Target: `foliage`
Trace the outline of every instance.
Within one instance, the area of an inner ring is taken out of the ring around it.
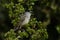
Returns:
[[[10,23],[13,24],[13,26],[11,26],[11,29],[6,32],[5,32],[3,38],[4,40],[47,40],[48,39],[48,33],[47,33],[47,29],[46,28],[48,24],[50,23],[50,16],[52,16],[53,15],[54,17],[59,20],[59,18],[57,18],[58,16],[56,15],[57,10],[59,11],[60,9],[59,9],[59,6],[56,5],[54,2],[54,1],[51,2],[51,1],[47,1],[47,0],[41,0],[39,1],[39,0],[2,0],[0,5],[2,6],[3,8],[5,8],[5,10],[7,13],[9,17],[9,18],[12,21]],[[23,27],[21,28],[22,29],[17,31],[17,32],[14,32],[13,28],[12,27],[14,27],[18,25],[18,22],[20,21],[20,16],[25,13],[24,12],[26,12],[27,10],[32,11],[32,15],[30,20],[29,23],[23,26]],[[57,27],[58,32],[60,33],[59,30],[60,30],[59,28],[60,28],[60,26],[59,27]],[[51,9],[48,9],[48,8],[51,8]],[[36,2],[37,2],[37,5]],[[52,14],[52,15],[49,14]],[[38,14],[36,15],[36,14]],[[52,14],[53,13],[53,14]],[[43,20],[43,21],[42,20]],[[8,26],[9,27],[9,26]]]

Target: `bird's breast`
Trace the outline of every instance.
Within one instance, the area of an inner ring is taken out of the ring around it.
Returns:
[[[30,18],[25,18],[25,19],[22,24],[23,25],[27,24],[29,22]]]

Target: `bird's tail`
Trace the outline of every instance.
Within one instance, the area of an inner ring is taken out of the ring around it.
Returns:
[[[18,27],[14,27],[14,31],[17,32],[15,31],[21,30],[21,26],[16,26]]]

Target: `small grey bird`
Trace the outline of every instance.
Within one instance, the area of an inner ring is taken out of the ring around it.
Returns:
[[[25,12],[24,14],[20,16],[20,20],[17,24],[17,28],[14,29],[16,30],[21,29],[22,26],[26,24],[28,24],[28,23],[30,19],[31,13],[29,12]]]

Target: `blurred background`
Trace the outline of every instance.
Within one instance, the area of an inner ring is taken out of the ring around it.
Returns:
[[[60,40],[60,0],[0,0],[0,40]],[[20,20],[21,20],[19,15],[25,14],[23,13],[27,11],[32,11],[31,15],[32,13],[31,18],[28,24],[24,25],[23,26],[19,31],[18,29],[16,33],[14,30],[14,27],[17,27]]]

